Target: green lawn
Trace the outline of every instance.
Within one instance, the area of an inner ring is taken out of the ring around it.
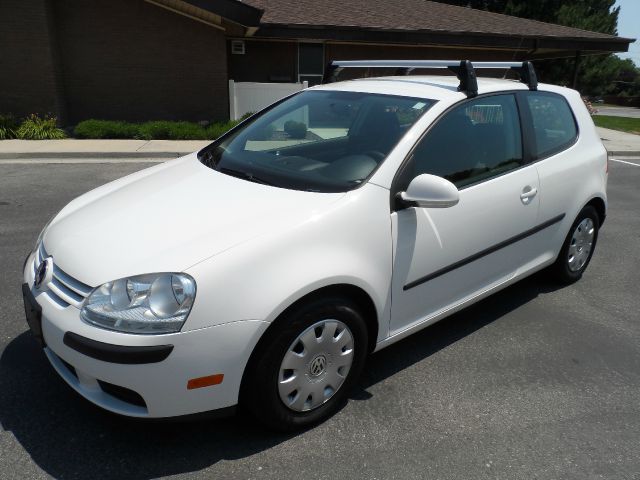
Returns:
[[[640,135],[640,118],[619,117],[602,115],[596,115],[592,117],[596,126],[617,130]]]

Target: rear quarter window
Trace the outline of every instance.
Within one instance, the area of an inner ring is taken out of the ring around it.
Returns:
[[[536,146],[534,154],[536,158],[548,157],[569,147],[575,142],[578,132],[576,122],[570,107],[565,98],[557,94],[542,92],[528,92],[527,97],[527,102],[531,115],[534,129]]]

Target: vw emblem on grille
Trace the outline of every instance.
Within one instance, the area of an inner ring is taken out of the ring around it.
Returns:
[[[315,377],[318,376],[324,372],[327,362],[327,358],[323,355],[318,355],[310,362],[309,367],[309,371],[311,375]]]
[[[47,257],[39,264],[35,272],[34,281],[34,286],[37,290],[43,285],[48,283],[50,281],[52,274],[52,265],[49,264],[53,262],[52,261],[51,257]]]

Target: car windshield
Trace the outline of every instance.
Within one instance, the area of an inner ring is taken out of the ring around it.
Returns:
[[[293,96],[255,116],[234,131],[222,137],[199,153],[202,163],[223,173],[252,181],[289,189],[322,192],[341,192],[355,188],[368,178],[405,133],[436,101],[427,99],[346,91],[309,90]]]

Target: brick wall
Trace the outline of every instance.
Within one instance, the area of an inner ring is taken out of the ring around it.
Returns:
[[[229,71],[229,78],[239,82],[297,82],[297,42],[245,40],[245,55],[230,54],[230,40],[227,48]]]
[[[154,119],[207,120],[228,118],[228,106],[226,45],[224,32],[140,0],[56,0],[54,14],[60,50],[69,124],[88,118],[119,119],[134,121]]]
[[[0,0],[0,113],[12,113],[22,116],[32,113],[47,113],[60,114],[64,111],[58,91],[60,86],[56,81],[56,69],[54,65],[54,51],[55,41],[51,42],[51,13],[49,0]]]
[[[195,120],[228,119],[227,49],[224,32],[220,30],[139,0],[0,0],[0,112],[11,112],[20,116],[33,112],[57,114],[64,125],[72,125],[86,118],[117,119],[133,121],[156,119]]]

